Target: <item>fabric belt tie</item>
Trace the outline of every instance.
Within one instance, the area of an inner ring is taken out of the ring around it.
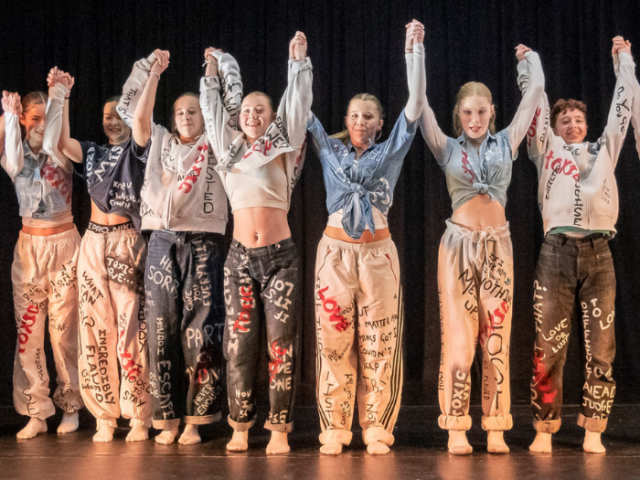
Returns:
[[[488,227],[484,230],[476,230],[471,233],[471,238],[474,243],[478,245],[478,247],[474,261],[479,270],[486,260],[488,264],[489,242],[495,242],[499,241],[499,237],[494,231],[493,227]],[[483,261],[479,266],[478,260]]]

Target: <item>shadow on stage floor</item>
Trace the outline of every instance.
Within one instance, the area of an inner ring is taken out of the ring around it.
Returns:
[[[97,444],[92,442],[94,419],[83,410],[81,417],[81,426],[78,432],[62,436],[54,434],[60,415],[49,420],[49,433],[28,441],[16,442],[15,433],[27,422],[10,408],[0,408],[0,479],[28,479],[43,480],[72,479],[111,480],[212,479],[337,480],[360,479],[465,480],[484,479],[499,480],[556,479],[569,480],[640,479],[640,406],[616,405],[603,441],[608,450],[606,455],[588,455],[580,448],[584,430],[574,424],[578,407],[567,407],[564,412],[562,429],[554,438],[554,452],[550,455],[530,453],[527,448],[534,436],[529,407],[513,407],[515,428],[504,435],[512,453],[504,455],[491,455],[486,452],[486,434],[479,428],[481,412],[476,406],[471,409],[475,427],[468,433],[475,453],[462,457],[450,456],[446,450],[446,434],[437,427],[438,409],[433,407],[402,407],[395,433],[396,441],[389,456],[373,457],[366,453],[359,428],[354,428],[353,444],[337,457],[320,456],[318,449],[319,426],[315,407],[297,408],[295,429],[290,439],[292,453],[281,457],[267,457],[264,452],[269,436],[268,432],[257,425],[252,429],[248,453],[227,453],[225,445],[231,434],[230,426],[223,422],[201,428],[203,443],[193,446],[159,445],[152,441],[128,444],[124,441],[128,428],[117,428],[112,444]],[[259,411],[260,419],[264,421],[264,411]]]

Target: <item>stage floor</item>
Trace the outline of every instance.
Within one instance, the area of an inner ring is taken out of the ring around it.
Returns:
[[[608,450],[606,455],[585,454],[580,446],[584,431],[575,425],[578,407],[566,407],[563,417],[563,427],[554,437],[554,451],[551,455],[530,453],[527,448],[534,437],[529,406],[513,407],[515,428],[504,435],[512,451],[504,456],[486,453],[486,436],[480,427],[481,409],[472,406],[474,425],[468,436],[475,450],[472,455],[460,457],[448,455],[446,448],[446,434],[437,427],[438,409],[433,407],[403,407],[395,430],[396,442],[390,454],[382,457],[371,456],[366,453],[359,428],[354,428],[354,442],[337,458],[319,454],[317,410],[311,407],[301,407],[296,410],[296,426],[290,440],[292,451],[287,456],[267,457],[264,452],[270,433],[256,425],[251,432],[249,451],[244,453],[228,453],[224,447],[231,434],[231,428],[224,422],[201,428],[203,443],[193,446],[159,445],[152,441],[128,444],[124,441],[128,428],[118,428],[111,444],[92,443],[94,419],[83,409],[80,431],[59,437],[55,433],[59,415],[49,420],[49,433],[28,441],[17,442],[15,434],[26,421],[10,408],[0,408],[0,479],[56,480],[61,479],[121,480],[202,479],[341,480],[356,479],[467,480],[484,479],[499,480],[560,479],[565,480],[640,479],[640,406],[615,405],[603,442]],[[264,411],[259,409],[260,421],[264,421]]]

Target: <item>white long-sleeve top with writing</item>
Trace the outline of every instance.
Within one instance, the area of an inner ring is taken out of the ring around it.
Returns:
[[[228,218],[226,198],[220,177],[216,171],[216,158],[204,134],[198,137],[195,143],[183,144],[178,136],[152,121],[151,143],[141,195],[142,230],[156,230],[195,231],[219,233],[224,234]],[[135,63],[131,74],[123,88],[123,94],[116,110],[125,122],[131,127],[134,112],[149,76],[150,69],[156,59],[153,53],[152,55]]]
[[[635,93],[638,89],[635,74],[635,64],[631,56],[620,52],[617,79],[605,129],[599,139],[595,143],[585,142],[567,145],[563,139],[553,133],[550,123],[550,108],[546,93],[540,94],[534,118],[527,134],[528,155],[537,168],[539,181],[538,196],[539,207],[542,213],[545,234],[557,227],[572,227],[590,231],[605,230],[614,233],[618,214],[618,192],[614,171],[630,122]],[[527,72],[522,71],[520,86],[524,94],[528,87]]]
[[[201,91],[200,102],[210,143],[219,159],[216,168],[221,177],[233,211],[244,208],[269,207],[289,210],[292,191],[302,172],[306,143],[306,126],[312,102],[312,67],[309,57],[299,61],[289,60],[288,85],[279,105],[275,119],[268,127],[264,135],[255,141],[252,145],[248,145],[245,136],[238,128],[239,111],[242,100],[242,84],[238,64],[231,55],[217,51],[213,52],[218,62],[219,76],[205,77],[201,80]]]

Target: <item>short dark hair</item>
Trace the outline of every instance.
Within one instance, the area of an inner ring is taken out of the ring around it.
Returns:
[[[551,127],[555,129],[556,122],[559,115],[564,113],[568,110],[573,110],[577,109],[583,113],[585,118],[585,123],[587,118],[587,108],[586,104],[581,101],[573,99],[559,99],[554,105],[551,111],[550,116]]]

